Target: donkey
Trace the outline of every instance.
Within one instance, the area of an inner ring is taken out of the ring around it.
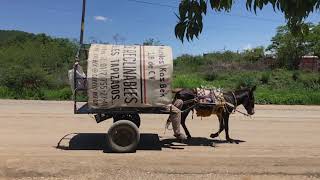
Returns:
[[[230,138],[229,133],[229,117],[231,113],[235,110],[238,105],[243,105],[249,115],[253,115],[255,113],[254,108],[254,103],[255,101],[254,96],[254,92],[256,89],[256,85],[252,88],[246,88],[234,91],[224,92],[223,95],[224,99],[230,104],[223,108],[216,109],[214,113],[218,116],[219,122],[219,129],[216,133],[212,133],[209,137],[213,138],[217,137],[225,129],[226,141],[232,143],[236,141]],[[191,137],[190,133],[186,126],[185,122],[187,117],[191,110],[190,108],[196,103],[194,102],[190,103],[185,103],[182,108],[181,120],[181,124],[189,140]],[[195,90],[189,89],[182,89],[177,92],[174,99],[180,99],[184,101],[189,101],[197,98],[197,94]]]

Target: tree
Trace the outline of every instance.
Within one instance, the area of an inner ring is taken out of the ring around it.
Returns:
[[[43,89],[58,89],[66,86],[68,82],[66,74],[67,70],[72,67],[77,48],[77,44],[67,39],[57,38],[53,38],[43,34],[34,35],[34,34],[17,31],[0,31],[0,88],[3,87],[7,88],[12,92],[18,92],[15,94],[23,96],[21,92],[26,90],[36,93]]]
[[[120,35],[121,34],[116,33],[116,34],[112,36],[112,37],[116,44],[118,44],[120,42],[124,44],[125,44],[126,38],[125,37]]]
[[[268,46],[267,50],[272,52],[272,53],[276,54],[278,62],[278,64],[282,67],[287,67],[291,69],[297,69],[301,58],[301,56],[312,53],[312,45],[308,40],[308,39],[312,39],[309,31],[305,30],[305,33],[304,33],[297,35],[293,34],[290,30],[288,26],[281,26],[277,28],[277,32],[275,36],[271,39],[272,44]],[[312,25],[310,24],[305,24],[308,30]],[[319,33],[318,36],[320,35]]]
[[[263,58],[265,54],[263,45],[258,47],[252,48],[253,49],[248,49],[244,50],[243,55],[244,59],[248,60],[249,61],[253,61],[251,62],[257,61]]]
[[[193,39],[194,37],[198,37],[202,31],[203,27],[203,17],[207,12],[207,8],[210,4],[211,9],[218,11],[224,11],[229,12],[231,9],[233,4],[233,0],[181,0],[179,7],[179,11],[177,15],[178,19],[175,29],[175,35],[183,42],[185,37],[188,41]],[[320,9],[320,0],[246,0],[246,6],[247,10],[252,11],[252,10],[256,13],[257,9],[262,9],[270,3],[275,11],[279,11],[283,13],[285,18],[287,21],[287,25],[292,33],[296,34],[301,32],[303,28],[303,20],[311,13],[316,10]]]
[[[317,56],[320,57],[320,24],[316,25],[310,25],[309,30],[310,28],[310,30],[307,37],[306,38],[306,39],[309,44],[310,49],[311,53],[312,53]]]
[[[146,39],[143,43],[143,45],[150,46],[160,46],[161,44],[159,40],[156,40],[152,38],[148,38],[150,39]]]

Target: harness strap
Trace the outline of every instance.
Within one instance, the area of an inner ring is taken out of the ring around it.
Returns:
[[[235,108],[235,105],[231,103],[227,102],[225,102],[227,105],[233,108]]]
[[[235,112],[238,105],[237,104],[237,100],[235,95],[233,91],[232,90],[232,95],[233,95],[236,106],[235,104],[234,108],[234,112]]]
[[[183,104],[188,104],[196,102],[197,98],[193,98],[195,99],[191,99],[189,100],[183,101]]]
[[[238,104],[237,101],[236,97],[233,91],[232,93],[233,97],[235,101],[235,105],[229,102],[225,101],[225,105],[227,105],[233,108],[233,113],[238,112],[241,114],[245,115],[246,116],[250,116],[249,114],[242,112],[238,110],[237,109]],[[186,104],[195,103],[195,104],[180,112],[185,112],[191,110],[193,111],[192,114],[192,118],[193,120],[193,115],[194,111],[192,110],[197,106],[198,106],[199,103],[197,103],[198,98],[193,98],[195,99],[191,99],[189,100],[183,101],[183,104]],[[170,110],[171,112],[171,108],[170,106]]]
[[[235,108],[235,105],[232,104],[228,102],[226,102],[227,105],[233,108],[234,108],[234,112],[239,112],[239,113],[249,117],[250,115],[246,113],[240,111]]]
[[[238,110],[234,110],[238,112],[239,112],[239,113],[249,117],[252,116],[248,114],[240,111]]]

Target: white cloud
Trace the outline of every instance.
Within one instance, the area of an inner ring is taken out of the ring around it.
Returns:
[[[111,19],[107,17],[103,16],[94,16],[94,19],[97,21],[101,21],[106,22],[107,21],[111,21]]]

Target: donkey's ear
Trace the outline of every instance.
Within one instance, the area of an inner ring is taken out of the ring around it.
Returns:
[[[256,86],[257,85],[253,86],[251,90],[252,92],[256,90]]]

